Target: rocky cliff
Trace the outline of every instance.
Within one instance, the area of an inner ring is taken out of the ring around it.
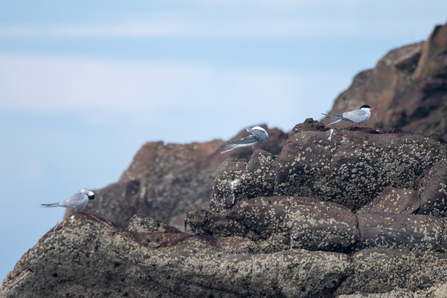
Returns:
[[[72,214],[44,236],[37,245],[28,251],[4,280],[0,293],[4,297],[40,297],[49,295],[75,297],[294,297],[363,297],[358,293],[381,293],[390,297],[444,297],[447,293],[447,233],[445,215],[447,208],[447,144],[443,139],[397,130],[373,130],[369,128],[327,129],[319,122],[308,119],[291,131],[279,155],[259,149],[248,159],[228,158],[221,163],[210,188],[210,211],[200,207],[183,217],[191,232],[187,233],[144,214],[133,215],[125,228],[95,215]],[[140,177],[136,166],[126,171],[123,177],[135,181],[150,181],[149,171]],[[162,176],[153,168],[150,174]]]
[[[378,62],[374,69],[366,70],[355,76],[351,86],[336,99],[330,114],[339,114],[346,111],[358,109],[362,104],[367,104],[377,109],[366,124],[370,127],[387,129],[398,128],[427,135],[437,134],[447,139],[447,25],[436,27],[426,41],[393,49]],[[340,123],[335,127],[348,127],[350,123]],[[324,119],[323,123],[327,125],[332,120]]]
[[[227,158],[249,158],[253,150],[249,148],[244,148],[220,155],[224,141],[220,140],[215,140],[210,142],[185,144],[165,144],[161,142],[148,142],[137,153],[128,169],[124,171],[118,182],[109,185],[103,189],[95,190],[96,197],[83,211],[101,216],[120,227],[126,227],[134,214],[138,213],[153,217],[178,228],[182,227],[185,213],[199,207],[208,208],[216,168]],[[287,134],[276,128],[268,129],[266,125],[260,125],[268,131],[270,138],[261,148],[273,154],[279,154],[284,143],[287,138]],[[243,129],[232,139],[239,139],[249,134]],[[67,218],[73,214],[73,210],[68,210],[63,218]]]
[[[222,141],[181,145],[156,142],[144,144],[118,182],[96,191],[98,197],[87,206],[85,215],[67,211],[65,218],[38,241],[18,262],[1,284],[0,297],[311,297],[368,298],[391,297],[447,297],[447,144],[443,138],[430,133],[445,134],[440,114],[445,107],[446,37],[447,28],[437,27],[426,42],[393,50],[379,62],[376,68],[358,75],[350,88],[335,101],[333,113],[354,109],[365,103],[381,109],[365,124],[373,128],[327,128],[323,123],[309,119],[294,127],[288,135],[277,129],[269,129],[270,140],[257,151],[247,148],[220,155]],[[234,139],[247,136],[242,130]],[[401,125],[409,130],[397,128]]]

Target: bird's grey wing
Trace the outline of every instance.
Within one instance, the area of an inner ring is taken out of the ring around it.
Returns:
[[[230,141],[227,143],[238,145],[253,145],[258,143],[258,139],[256,136],[252,135],[248,136],[239,140],[231,141]],[[228,144],[227,146],[229,146]]]
[[[88,202],[88,198],[83,194],[79,193],[77,193],[75,194],[69,198],[60,202],[59,201],[59,205],[63,207],[67,207],[77,209],[75,208],[80,208],[86,205],[86,202]]]
[[[268,140],[269,136],[267,132],[262,130],[256,129],[246,128],[246,130],[256,137],[258,140],[258,145],[262,144]]]
[[[354,110],[356,111],[352,111],[343,113],[343,117],[354,123],[361,123],[366,122],[369,118],[369,116],[367,112],[363,110]]]

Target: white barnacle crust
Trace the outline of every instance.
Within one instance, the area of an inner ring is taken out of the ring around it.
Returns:
[[[233,199],[232,204],[234,204],[235,200],[235,196],[234,191],[239,182],[239,179],[237,179],[233,180],[230,184],[230,187]]]
[[[331,139],[333,133],[333,129],[330,130],[330,135],[328,139],[328,140],[332,140]]]
[[[61,221],[63,220],[59,221],[53,229],[53,231],[55,231],[60,223],[63,222]]]

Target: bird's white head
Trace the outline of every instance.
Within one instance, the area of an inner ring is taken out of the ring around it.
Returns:
[[[86,189],[81,189],[79,192],[88,196],[89,200],[93,200],[95,197],[95,196],[94,192]]]

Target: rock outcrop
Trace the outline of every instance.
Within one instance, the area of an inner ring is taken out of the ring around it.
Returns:
[[[398,128],[427,135],[437,134],[447,139],[447,25],[436,27],[426,41],[393,49],[378,62],[374,69],[366,70],[355,76],[351,86],[336,99],[330,114],[338,114],[359,108],[364,103],[376,108],[369,121],[364,124],[370,127],[385,129]],[[339,123],[335,127],[348,127],[350,123]],[[327,124],[332,121],[324,118],[323,123]]]
[[[218,168],[212,197],[211,210],[218,213],[229,210],[233,203],[258,196],[299,196],[334,202],[345,206],[354,211],[361,208],[382,192],[385,188],[390,186],[400,189],[415,189],[422,173],[438,162],[440,168],[447,163],[447,147],[443,140],[398,130],[346,129],[326,130],[322,131],[317,122],[307,118],[305,123],[297,125],[291,132],[278,157],[258,150],[252,157],[248,163],[243,160],[228,160]],[[442,200],[436,200],[442,210],[445,206]],[[312,125],[316,126],[314,131],[309,130]],[[234,187],[234,180],[238,180],[237,186]],[[437,190],[443,198],[443,191]],[[445,170],[437,175],[442,177]]]
[[[0,290],[0,297],[200,297],[325,297],[336,290],[353,269],[348,256],[342,254],[329,252],[311,252],[303,250],[291,250],[268,254],[251,254],[251,248],[256,246],[249,240],[241,238],[218,238],[180,233],[153,233],[125,231],[104,220],[92,215],[76,215],[66,219],[42,238],[37,245],[25,254],[5,279]]]
[[[438,117],[445,108],[447,26],[435,28],[428,41],[394,50],[382,59],[375,69],[361,73],[354,80],[353,86],[338,98],[333,108],[345,111],[367,103],[387,112],[375,113],[368,124],[375,128],[327,128],[322,123],[309,119],[298,125],[287,135],[277,129],[269,130],[270,140],[259,150],[243,149],[220,155],[222,141],[182,145],[151,143],[145,144],[118,182],[96,191],[97,197],[86,209],[86,214],[67,212],[64,220],[44,235],[34,247],[24,254],[2,283],[0,297],[332,297],[344,298],[415,297],[424,298],[447,297],[447,142],[437,135],[428,136],[396,128],[401,125],[408,129],[418,127],[419,131],[445,135],[443,123]],[[234,138],[245,137],[243,131]],[[190,230],[183,231],[183,224]]]
[[[224,154],[220,154],[224,141],[215,140],[210,142],[185,144],[163,144],[163,142],[153,142],[147,143],[138,151],[129,167],[122,175],[118,182],[111,184],[103,189],[95,190],[96,198],[85,208],[85,212],[95,214],[104,218],[121,227],[127,227],[132,216],[138,213],[153,217],[160,221],[179,228],[183,227],[183,220],[184,214],[199,207],[208,208],[216,168],[227,158],[249,158],[253,152],[253,148],[243,148]],[[288,135],[276,128],[268,129],[266,125],[260,125],[268,131],[270,139],[260,147],[273,154],[279,154]],[[234,139],[239,139],[249,134],[244,130],[235,135]],[[68,210],[65,215],[65,219],[73,214],[73,210]]]
[[[79,297],[263,297],[350,297],[378,293],[400,296],[419,293],[421,297],[438,297],[447,290],[447,233],[445,216],[447,155],[447,144],[441,139],[398,130],[346,129],[329,130],[318,122],[309,119],[292,130],[279,155],[256,149],[249,159],[230,158],[222,162],[217,171],[212,189],[210,211],[200,208],[186,214],[185,221],[193,234],[182,232],[177,228],[145,215],[132,215],[125,229],[95,215],[77,214],[67,218],[44,236],[35,247],[26,253],[4,280],[0,292],[1,297],[38,297],[48,295]],[[130,180],[146,184],[144,176],[130,176]],[[128,181],[126,193],[136,194],[131,185]]]

